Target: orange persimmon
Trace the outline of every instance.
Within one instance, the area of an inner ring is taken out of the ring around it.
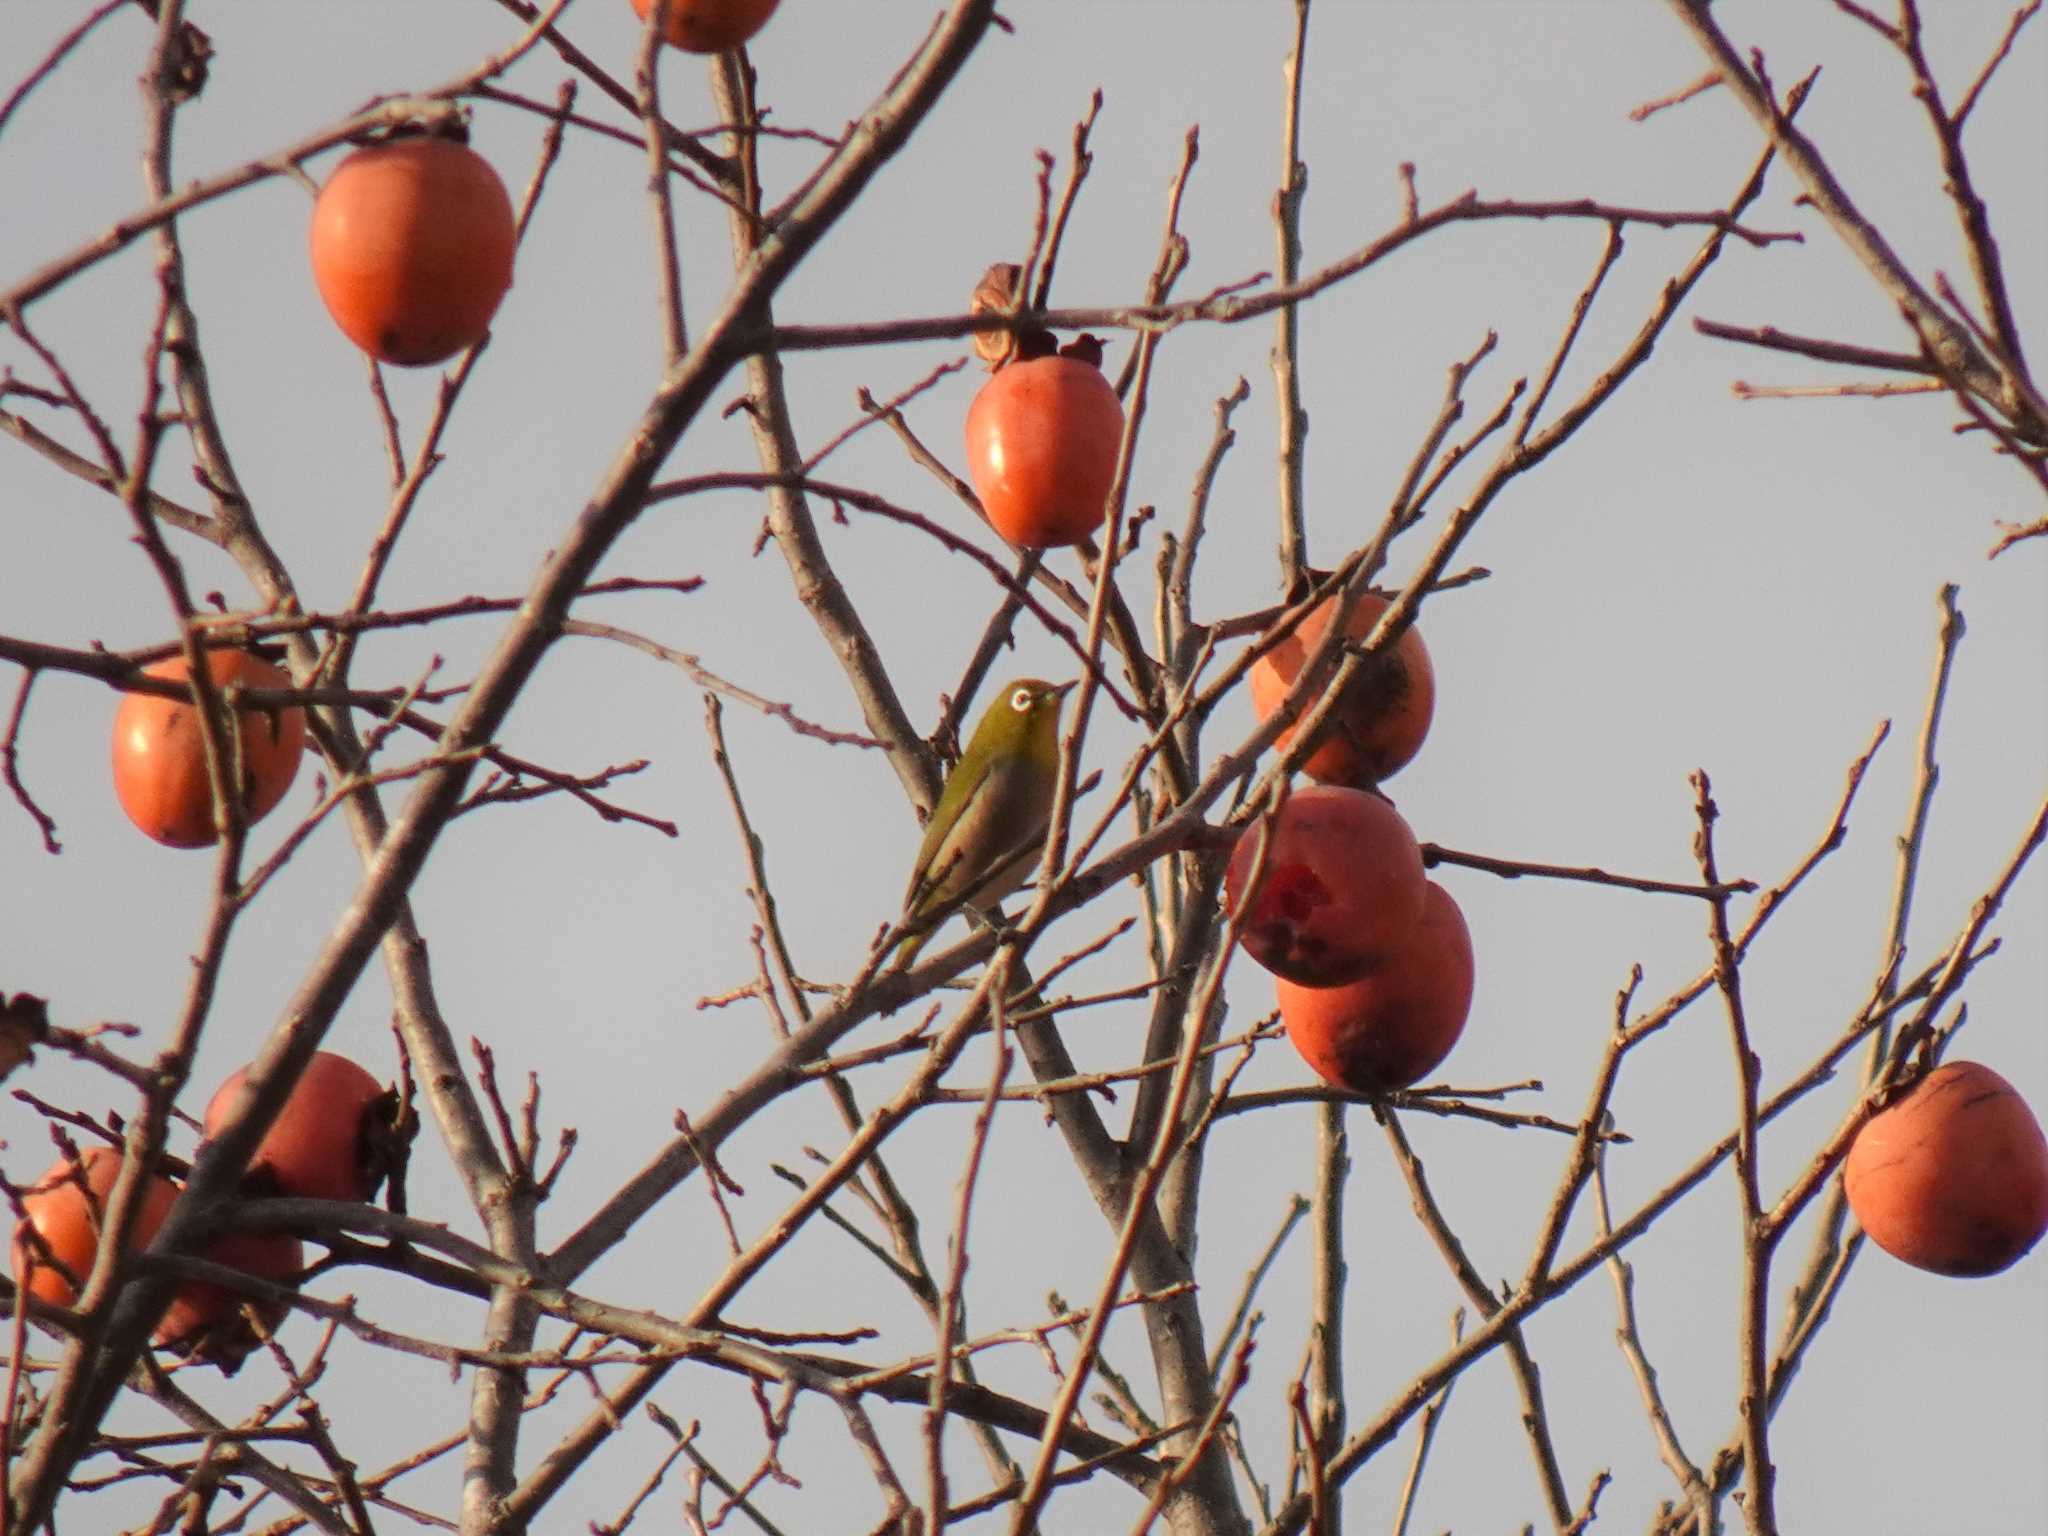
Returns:
[[[1890,1254],[1916,1267],[1949,1276],[1986,1276],[2006,1269],[2032,1248],[2048,1229],[2048,1140],[2025,1101],[2005,1078],[1979,1063],[1960,1061],[1941,1065],[1876,1114],[1858,1132],[1843,1167],[1846,1198],[1869,1237]]]
[[[721,52],[745,43],[763,27],[779,4],[779,0],[663,0],[661,26],[663,38],[670,46],[693,53],[708,54]],[[650,0],[631,0],[634,11],[644,21],[648,13]]]
[[[1456,903],[1437,883],[1427,882],[1423,911],[1405,940],[1379,968],[1351,984],[1327,988],[1301,986],[1282,977],[1276,983],[1280,1011],[1291,1041],[1308,1065],[1333,1086],[1368,1093],[1409,1086],[1440,1065],[1460,1038],[1469,1012],[1474,986],[1474,960],[1469,930]]]
[[[66,1159],[50,1169],[22,1194],[23,1219],[16,1224],[12,1245],[12,1268],[17,1285],[43,1301],[69,1307],[92,1268],[100,1242],[106,1205],[122,1166],[122,1152],[108,1145],[85,1149],[76,1163]],[[126,1233],[125,1252],[148,1246],[177,1198],[177,1187],[168,1179],[151,1172],[146,1178],[140,1206]]]
[[[1262,833],[1256,822],[1240,835],[1225,876],[1226,910],[1239,916],[1241,945],[1253,958],[1276,975],[1306,986],[1331,987],[1358,980],[1395,955],[1421,914],[1427,886],[1417,839],[1389,802],[1376,794],[1339,787],[1310,785],[1294,790],[1273,820],[1263,873],[1254,890],[1250,885]]]
[[[217,838],[199,709],[196,702],[140,693],[125,693],[115,715],[111,755],[114,790],[125,813],[138,828],[157,841],[173,847],[192,848],[212,844]],[[241,708],[236,711],[242,778],[243,814],[250,825],[279,805],[295,778],[304,747],[306,719],[298,706],[277,709]],[[219,649],[206,652],[208,672],[217,689],[232,683],[251,688],[287,689],[292,683],[283,671],[249,652]],[[146,676],[176,681],[190,676],[182,655],[146,668]]]
[[[182,1284],[153,1332],[152,1342],[192,1358],[219,1365],[231,1373],[258,1342],[258,1333],[242,1310],[245,1301],[252,1306],[266,1333],[277,1328],[290,1308],[269,1298],[259,1301],[239,1289],[196,1278]],[[305,1267],[302,1241],[290,1233],[236,1230],[211,1241],[203,1258],[275,1284],[291,1284]]]
[[[1436,694],[1432,662],[1418,630],[1411,624],[1390,649],[1366,661],[1328,719],[1315,750],[1302,762],[1302,770],[1319,781],[1361,787],[1387,779],[1417,754],[1430,728]],[[1276,710],[1327,633],[1336,600],[1334,596],[1307,614],[1289,637],[1254,663],[1249,673],[1254,709],[1263,720]],[[1392,601],[1367,592],[1357,599],[1346,625],[1346,637],[1353,641],[1365,640]],[[1284,730],[1275,744],[1283,749],[1292,743],[1299,725]]]
[[[366,1070],[345,1056],[323,1051],[314,1053],[249,1161],[249,1175],[266,1177],[270,1188],[281,1195],[347,1201],[368,1200],[386,1171],[377,1149],[375,1113],[388,1091]],[[215,1092],[203,1116],[204,1134],[210,1139],[239,1108],[248,1070],[245,1066],[232,1073]]]
[[[1121,405],[1101,370],[1086,354],[1038,356],[1006,364],[985,382],[972,403],[965,423],[969,476],[991,524],[1002,537],[1019,549],[1042,549],[1081,542],[1105,521],[1124,424]]]
[[[440,362],[482,340],[511,281],[517,235],[507,190],[491,166],[465,144],[449,138],[412,134],[358,150],[339,163],[316,198],[310,232],[310,255],[316,286],[336,325],[361,349],[386,362],[416,367]]]

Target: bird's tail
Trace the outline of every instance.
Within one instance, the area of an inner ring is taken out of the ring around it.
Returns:
[[[935,929],[928,924],[905,936],[897,945],[888,969],[893,971],[909,969]]]

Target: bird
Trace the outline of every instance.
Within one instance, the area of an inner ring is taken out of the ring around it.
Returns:
[[[908,967],[932,933],[959,908],[989,909],[1024,883],[1039,859],[1048,828],[1058,772],[1058,726],[1062,699],[1075,683],[1052,684],[1035,678],[1011,681],[983,713],[965,750],[949,773],[926,827],[904,900],[903,925],[911,930],[899,944],[895,964]]]

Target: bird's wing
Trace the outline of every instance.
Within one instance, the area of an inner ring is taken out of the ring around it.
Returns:
[[[984,764],[970,781],[949,781],[928,828],[906,903],[907,915],[919,919],[956,904],[976,905],[1005,896],[1027,877],[1044,837],[1045,798],[1033,775],[1015,762]],[[1007,840],[997,841],[1007,828]]]
[[[972,846],[970,832],[987,821],[996,798],[992,761],[986,761],[973,773],[956,772],[948,778],[927,825],[905,896],[904,911],[914,917],[947,898],[949,886],[956,888],[965,871],[957,867],[963,850]]]

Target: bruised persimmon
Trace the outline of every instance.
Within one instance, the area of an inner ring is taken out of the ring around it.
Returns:
[[[217,839],[200,712],[196,701],[128,692],[115,713],[111,755],[114,789],[124,811],[138,828],[157,841],[179,849],[206,846]],[[254,823],[280,804],[295,777],[304,748],[305,716],[297,705],[272,710],[245,706],[235,711],[242,773],[242,808],[246,823]],[[246,688],[285,689],[292,685],[286,673],[250,653],[233,650],[207,651],[207,668],[217,690],[233,683]],[[182,655],[145,668],[146,677],[181,681],[190,675]]]
[[[2023,1098],[2001,1075],[1976,1062],[1958,1061],[1939,1066],[1863,1125],[1852,1144],[1842,1172],[1847,1199],[1868,1236],[1890,1254],[1916,1267],[1949,1276],[1986,1276],[2006,1269],[2031,1249],[2048,1229],[2048,1140]]]
[[[511,281],[516,235],[512,207],[504,185],[490,165],[466,145],[451,139],[414,134],[361,149],[347,156],[331,174],[315,201],[310,234],[311,263],[317,288],[334,322],[358,346],[385,362],[411,366],[435,364],[481,341]]]
[[[970,478],[991,524],[1002,537],[1019,549],[1042,549],[1081,542],[1105,521],[1124,424],[1121,405],[1099,366],[1083,355],[1047,355],[1008,363],[986,381],[969,407],[965,433]]]
[[[280,1195],[348,1201],[368,1200],[386,1171],[380,1149],[380,1110],[388,1091],[366,1070],[345,1056],[323,1051],[314,1053],[249,1161],[249,1175],[266,1175],[269,1187]],[[214,1093],[204,1114],[204,1134],[210,1138],[240,1109],[248,1067],[233,1072]]]
[[[1278,1005],[1291,1042],[1309,1066],[1333,1086],[1370,1094],[1410,1085],[1442,1063],[1460,1037],[1469,1012],[1474,986],[1474,960],[1469,931],[1457,903],[1437,884],[1427,882],[1423,911],[1404,941],[1381,966],[1355,983],[1327,988],[1301,986],[1282,977],[1277,982]]]
[[[1262,876],[1253,890],[1249,888],[1262,837],[1257,823],[1240,835],[1225,876],[1227,911],[1239,915],[1240,941],[1250,956],[1276,975],[1306,986],[1331,987],[1355,981],[1388,961],[1404,943],[1421,914],[1428,884],[1416,838],[1390,803],[1376,794],[1340,787],[1313,785],[1295,789],[1273,819]]]
[[[777,7],[779,0],[663,0],[661,27],[663,38],[669,45],[688,52],[706,54],[722,52],[745,43],[763,27]],[[631,0],[635,13],[644,21],[648,13],[650,0]]]
[[[1412,624],[1388,650],[1366,660],[1328,719],[1314,751],[1301,763],[1302,770],[1319,781],[1360,787],[1386,779],[1410,761],[1421,747],[1431,724],[1436,691],[1432,663],[1417,629]],[[1253,704],[1261,720],[1273,714],[1328,631],[1337,599],[1333,597],[1304,616],[1291,635],[1253,664],[1249,677]],[[1348,640],[1363,641],[1392,601],[1368,592],[1357,599],[1345,628]],[[1299,723],[1282,732],[1275,743],[1284,750],[1295,738]]]
[[[49,1170],[22,1194],[23,1219],[16,1223],[10,1260],[16,1283],[35,1297],[55,1305],[72,1306],[95,1262],[108,1203],[123,1162],[120,1150],[102,1145],[83,1151],[76,1163],[67,1158]],[[140,1204],[125,1234],[124,1252],[148,1246],[177,1198],[177,1188],[168,1178],[148,1173]]]

